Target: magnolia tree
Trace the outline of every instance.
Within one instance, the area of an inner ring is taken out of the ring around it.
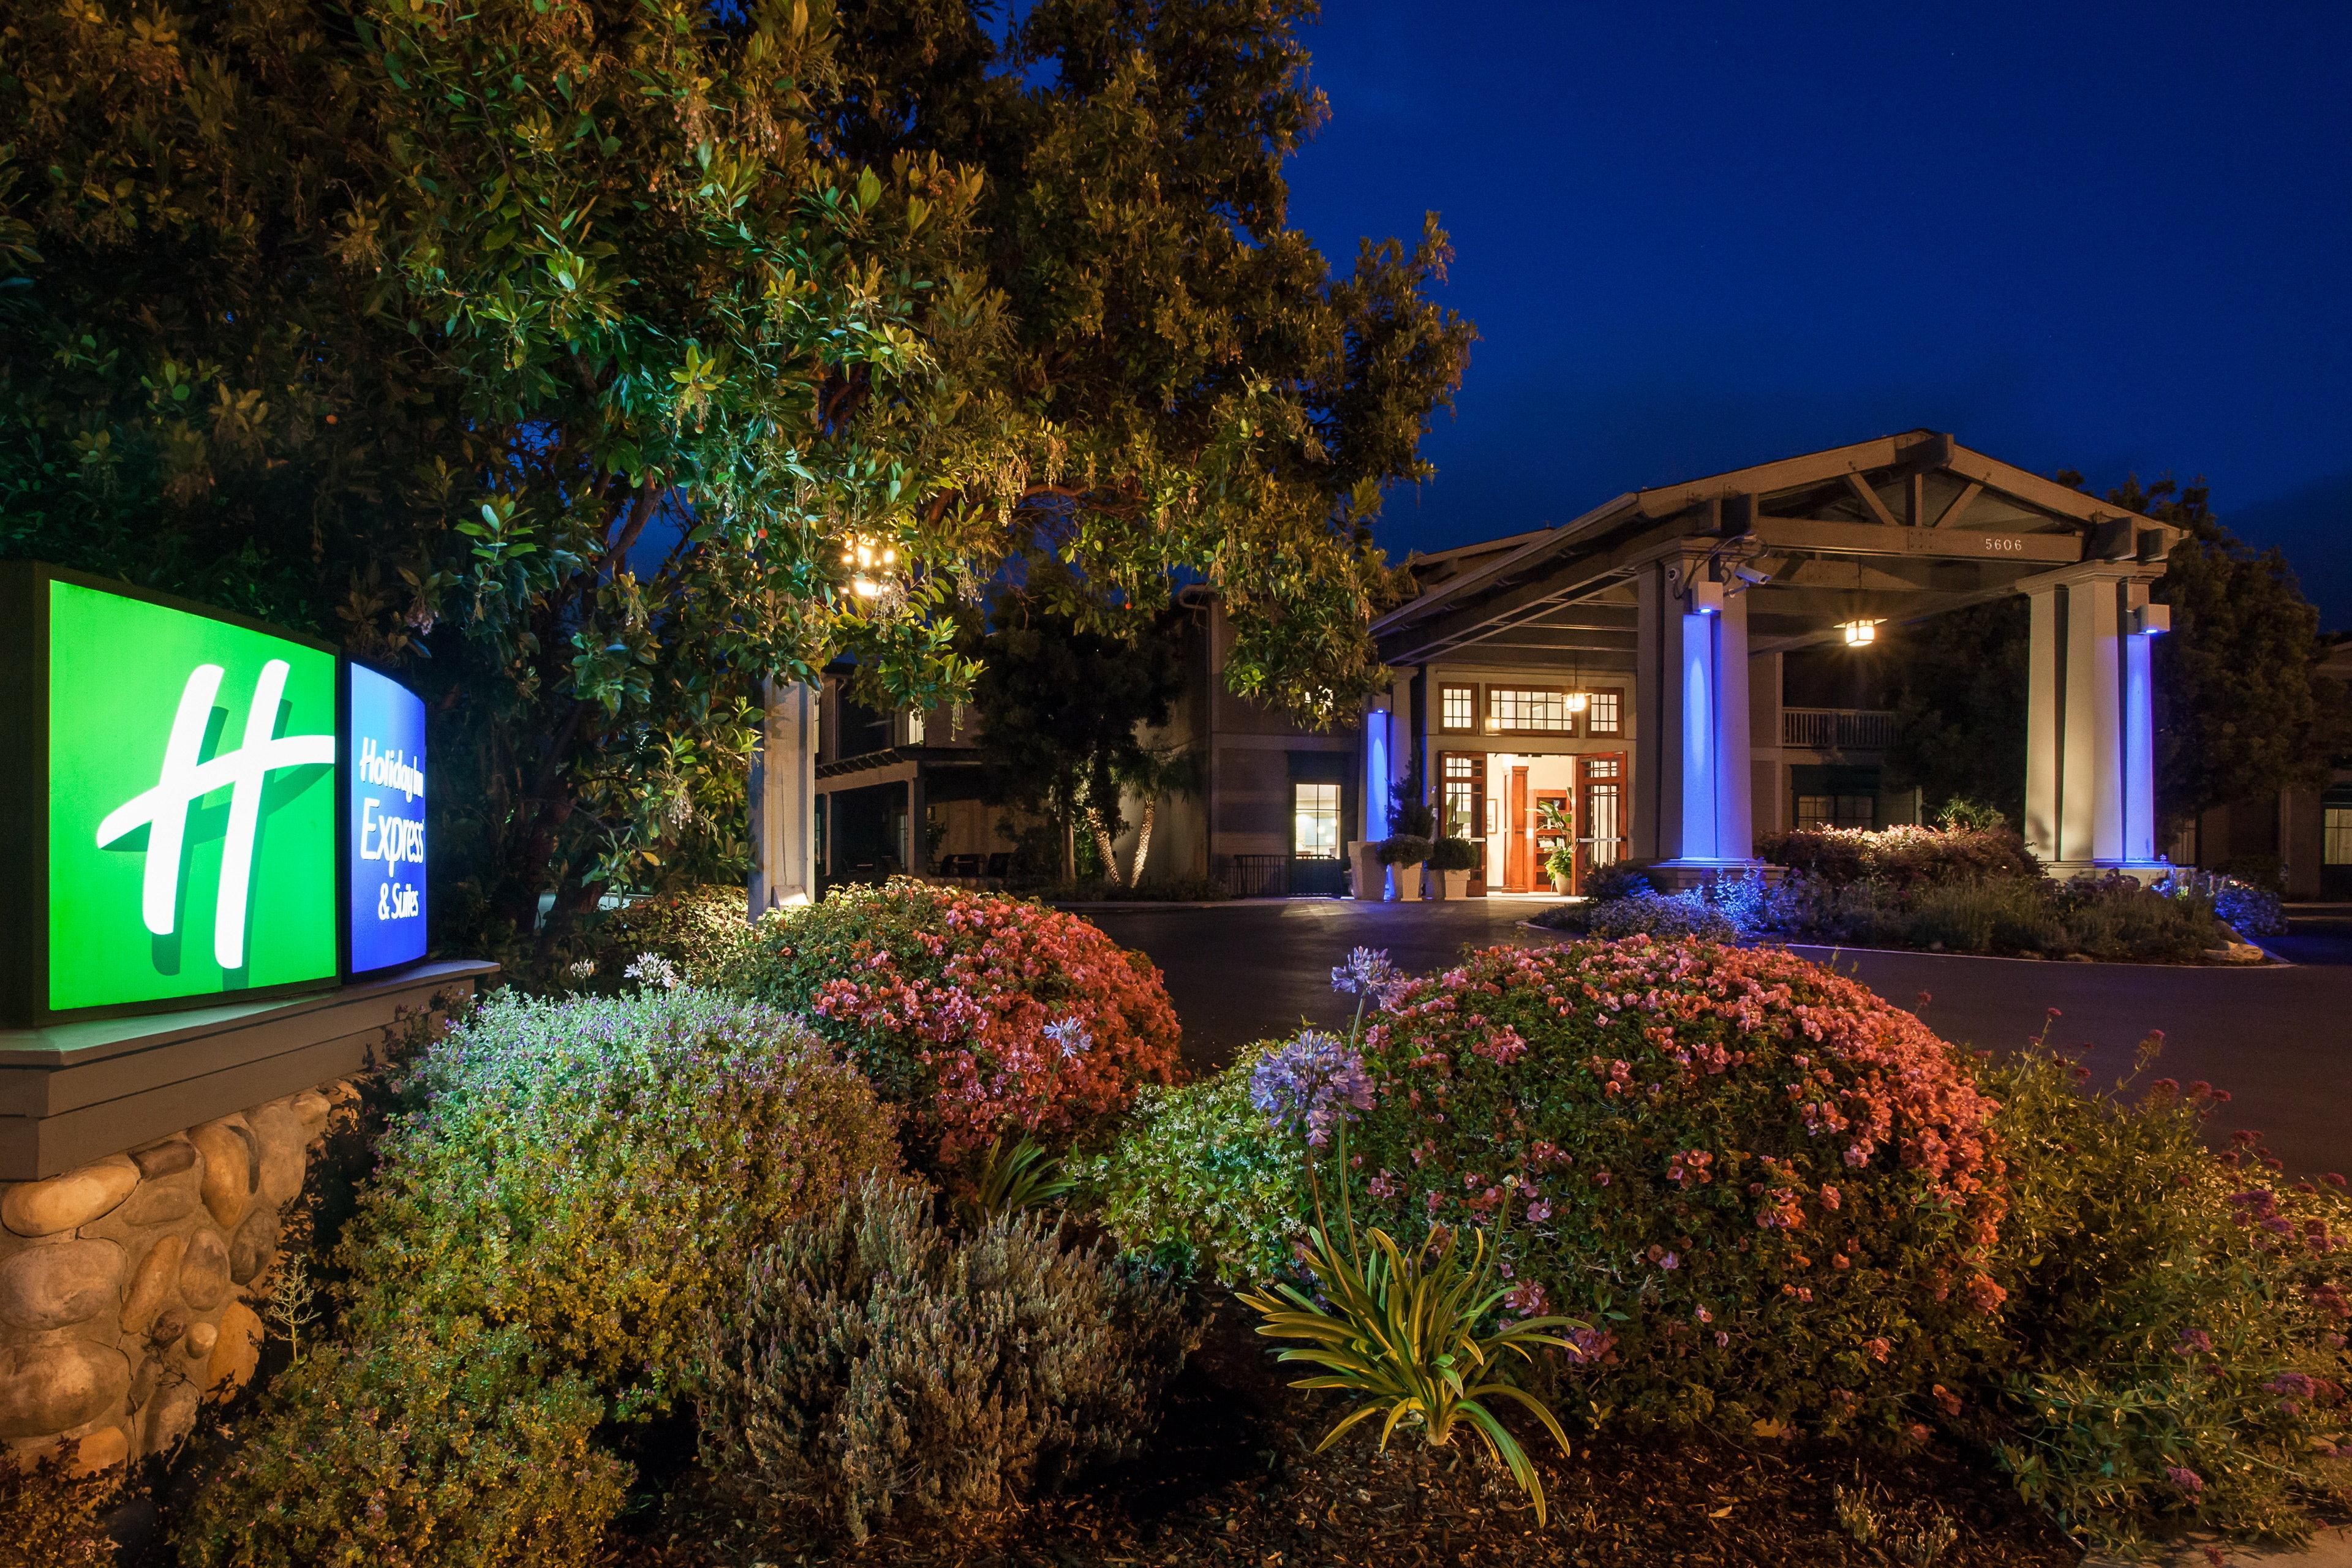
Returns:
[[[1369,246],[1342,277],[1283,221],[1280,168],[1323,111],[1302,80],[1301,7],[1035,5],[1003,41],[968,7],[634,3],[233,0],[181,13],[81,0],[12,20],[0,48],[0,549],[134,578],[322,631],[418,684],[437,708],[445,936],[522,929],[543,891],[576,907],[604,885],[740,869],[743,779],[761,678],[805,679],[845,653],[873,701],[926,706],[963,693],[973,669],[952,644],[952,615],[1024,561],[1056,560],[1063,609],[1097,632],[1128,633],[1188,579],[1216,586],[1238,625],[1235,686],[1307,714],[1329,714],[1378,677],[1363,622],[1387,581],[1364,530],[1384,484],[1423,476],[1417,439],[1459,378],[1471,332],[1424,298],[1446,254],[1433,226],[1414,248]],[[843,555],[861,544],[895,559],[887,593],[860,595]]]

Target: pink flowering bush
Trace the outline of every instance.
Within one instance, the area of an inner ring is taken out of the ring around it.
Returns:
[[[910,1155],[952,1165],[1006,1132],[1062,1143],[1126,1109],[1142,1085],[1173,1081],[1180,1028],[1156,968],[1079,917],[1001,896],[900,879],[883,887],[838,889],[818,905],[767,916],[721,980],[730,990],[804,1013],[816,1031],[844,1046],[887,1099],[900,1106]]]
[[[2250,1132],[2217,1155],[2206,1147],[2206,1121],[2226,1097],[2204,1084],[2140,1083],[2147,1063],[2105,1096],[2079,1092],[2086,1070],[2039,1053],[1987,1063],[1981,1076],[2004,1103],[1999,1121],[2013,1192],[1994,1273],[2011,1295],[1998,1373],[1999,1458],[2028,1500],[2051,1509],[2072,1532],[2119,1548],[2185,1524],[2243,1538],[2308,1535],[2315,1513],[2339,1514],[2352,1503],[2352,1366],[2345,1350],[2352,1319],[2352,1206],[2338,1178],[2289,1180]]]
[[[1954,1052],[1916,1020],[1853,983],[1789,953],[1641,939],[1475,952],[1453,969],[1396,987],[1364,1045],[1372,1104],[1350,1136],[1364,1206],[1400,1228],[1495,1215],[1516,1189],[1505,1247],[1521,1313],[1563,1312],[1593,1325],[1585,1356],[1594,1402],[1650,1420],[1729,1428],[1900,1426],[1957,1402],[1958,1373],[1995,1335],[2004,1292],[1990,1270],[2004,1197],[1988,1100]]]

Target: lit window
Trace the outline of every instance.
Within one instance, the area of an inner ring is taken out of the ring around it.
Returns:
[[[1620,773],[1621,763],[1616,757],[1593,758],[1585,763],[1586,776],[1591,780],[1616,779]]]
[[[1622,692],[1614,689],[1591,691],[1588,716],[1588,733],[1593,736],[1615,736],[1622,733]]]
[[[1475,761],[1472,757],[1451,753],[1443,759],[1443,798],[1444,820],[1441,831],[1449,837],[1470,837],[1476,832],[1483,814],[1480,808],[1480,779]]]
[[[1475,687],[1467,685],[1447,685],[1441,688],[1441,702],[1440,723],[1443,730],[1455,731],[1468,731],[1475,728]]]
[[[1338,859],[1340,854],[1339,846],[1341,786],[1335,783],[1294,783],[1294,857],[1304,859]]]
[[[1496,687],[1488,689],[1488,722],[1490,730],[1520,733],[1573,733],[1574,719],[1567,710],[1564,694],[1557,689]]]
[[[2324,807],[2323,865],[2352,865],[2352,806],[2330,806]]]
[[[1586,843],[1591,866],[1597,868],[1615,863],[1622,855],[1623,840],[1621,786],[1614,783],[1590,784],[1586,795]]]

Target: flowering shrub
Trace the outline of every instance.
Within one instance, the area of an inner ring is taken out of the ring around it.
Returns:
[[[2017,833],[2004,826],[1935,828],[1899,825],[1882,830],[1821,828],[1763,834],[1757,840],[1757,853],[1762,859],[1838,884],[1871,880],[1899,888],[1988,879],[2026,879],[2042,876],[2041,866]]]
[[[1105,1149],[1073,1159],[1070,1168],[1079,1200],[1121,1244],[1171,1267],[1210,1274],[1232,1286],[1271,1278],[1291,1265],[1310,1217],[1306,1179],[1291,1141],[1276,1135],[1252,1102],[1254,1077],[1275,1044],[1264,1042],[1244,1047],[1234,1065],[1220,1074],[1177,1088],[1145,1088],[1119,1136]]]
[[[1081,919],[1032,903],[901,879],[884,887],[838,889],[820,904],[767,916],[724,980],[737,993],[805,1013],[815,1028],[847,1049],[886,1098],[903,1109],[910,1153],[952,1163],[1002,1134],[1019,1131],[1063,1142],[1128,1107],[1141,1084],[1173,1079],[1180,1028],[1155,967]]]
[[[750,931],[747,895],[740,886],[700,886],[657,893],[604,913],[591,930],[593,973],[599,979],[617,978],[648,954],[658,961],[682,984],[707,984],[744,945]]]
[[[2027,1499],[2053,1509],[2070,1530],[2117,1546],[2134,1543],[2149,1529],[2190,1524],[2242,1536],[2308,1533],[2314,1506],[2338,1512],[2352,1498],[2346,1337],[2352,1300],[2345,1257],[2352,1214],[2340,1180],[2291,1183],[2270,1170],[2251,1134],[2218,1158],[2205,1147],[2202,1122],[2221,1097],[2206,1084],[2122,1084],[2113,1098],[2076,1092],[2082,1069],[2039,1053],[1986,1064],[1984,1077],[2004,1103],[1997,1121],[2011,1169],[2012,1201],[1993,1272],[2010,1292],[2009,1331],[1997,1383],[2010,1435],[1996,1451]]]
[[[1694,937],[1715,942],[1729,942],[1737,935],[1733,921],[1696,889],[1673,894],[1645,891],[1588,906],[1585,917],[1585,931],[1595,938],[1609,940],[1638,935],[1664,940]]]
[[[603,1559],[604,1528],[619,1510],[630,1470],[591,1443],[604,1404],[579,1377],[566,1373],[549,1378],[524,1333],[460,1321],[431,1334],[413,1325],[361,1349],[332,1345],[299,1362],[274,1383],[254,1424],[195,1498],[178,1532],[183,1560],[194,1568],[310,1568],[328,1563],[435,1564],[438,1568],[581,1568]]]
[[[693,1381],[690,1324],[711,1291],[783,1223],[827,1209],[852,1181],[898,1162],[889,1115],[860,1075],[797,1020],[765,1007],[686,988],[567,1003],[496,996],[419,1058],[407,1093],[418,1108],[391,1130],[341,1258],[353,1277],[352,1325],[362,1333],[388,1334],[415,1318],[436,1322],[464,1315],[522,1326],[542,1350],[611,1386],[630,1384],[657,1404]]]
[[[1822,1427],[1904,1420],[1960,1350],[1990,1334],[2002,1293],[1986,1269],[2003,1199],[1988,1124],[1992,1109],[1941,1040],[1859,985],[1784,952],[1636,940],[1536,951],[1492,948],[1402,991],[1366,1043],[1377,1105],[1353,1136],[1371,1196],[1400,1215],[1472,1218],[1501,1207],[1507,1183],[1523,1194],[1523,1224],[1508,1237],[1523,1311],[1565,1310],[1613,1339],[1615,1359],[1601,1378],[1607,1395],[1637,1414],[1675,1423],[1801,1421]]]

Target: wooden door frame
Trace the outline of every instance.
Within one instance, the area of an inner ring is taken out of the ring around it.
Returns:
[[[1530,892],[1534,886],[1530,779],[1529,764],[1517,762],[1509,766],[1504,798],[1504,889],[1510,892]]]
[[[1474,808],[1465,837],[1480,847],[1479,863],[1472,873],[1467,890],[1470,896],[1484,896],[1488,890],[1486,876],[1486,807],[1488,753],[1483,751],[1443,750],[1438,754],[1434,805],[1439,836],[1446,833],[1446,761],[1458,755],[1471,763],[1470,782]]]

